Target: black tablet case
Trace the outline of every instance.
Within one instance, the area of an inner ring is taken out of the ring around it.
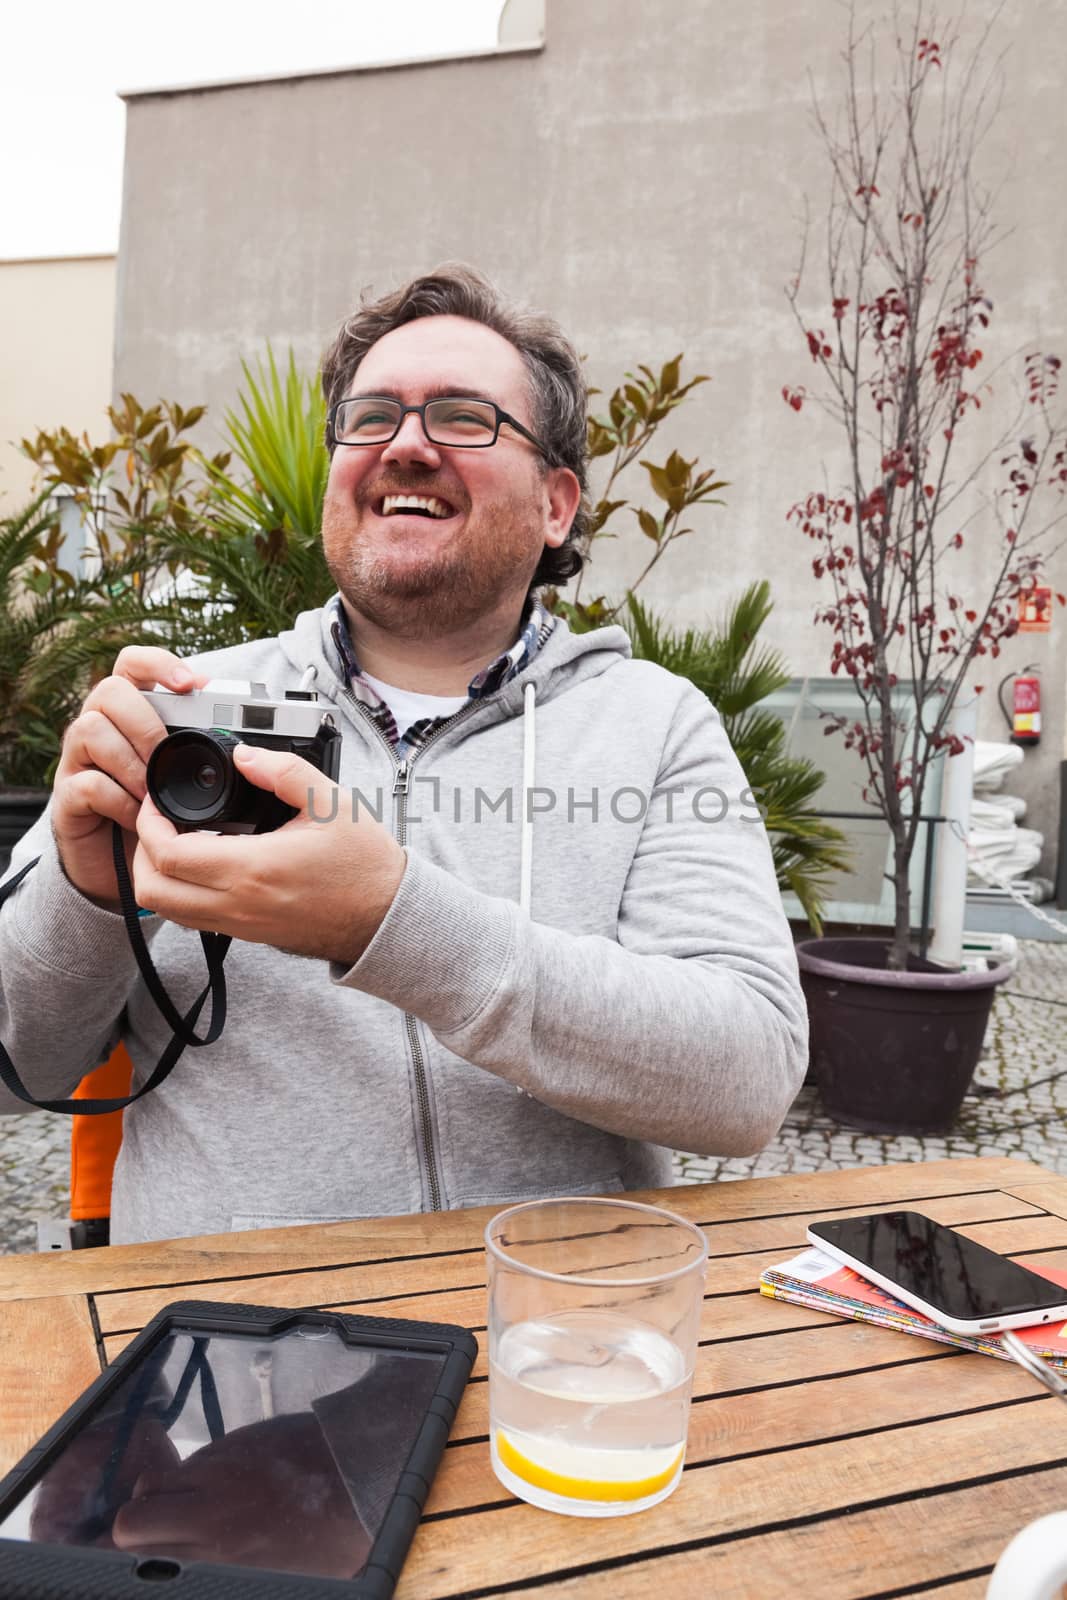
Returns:
[[[350,1580],[279,1573],[233,1565],[193,1562],[172,1577],[164,1577],[159,1561],[118,1552],[0,1539],[0,1597],[4,1600],[148,1600],[152,1596],[174,1600],[382,1600],[390,1599],[412,1540],[478,1349],[473,1335],[458,1326],[348,1315],[305,1308],[294,1310],[188,1300],[165,1307],[0,1482],[0,1520],[5,1516],[77,1431],[84,1415],[114,1389],[145,1350],[170,1332],[251,1334],[268,1337],[293,1325],[314,1322],[333,1327],[363,1345],[426,1351],[446,1356],[437,1388],[363,1571]]]

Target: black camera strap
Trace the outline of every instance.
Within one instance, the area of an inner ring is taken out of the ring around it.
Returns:
[[[121,827],[113,823],[112,849],[122,913],[128,937],[141,974],[149,993],[166,1021],[183,1044],[196,1047],[213,1043],[221,1034],[226,1014],[226,993],[223,962],[231,942],[231,936],[200,931],[199,935],[208,969],[209,983],[196,1003],[196,1010],[182,1017],[168,995],[153,964],[141,928],[141,919],[130,879]],[[211,1019],[205,1036],[197,1035],[193,1026],[209,993],[212,1001]]]
[[[231,941],[230,935],[199,933],[207,965],[209,982],[183,1017],[169,997],[152,962],[140,925],[140,919],[125,857],[122,829],[117,823],[113,825],[112,846],[123,920],[139,969],[148,991],[173,1033],[152,1074],[140,1088],[128,1096],[96,1099],[39,1100],[26,1090],[5,1047],[0,1041],[0,1083],[28,1106],[69,1115],[102,1115],[121,1110],[152,1091],[164,1081],[187,1046],[198,1047],[212,1043],[220,1036],[225,1022],[227,1002],[223,963]],[[0,887],[0,906],[39,861],[38,856]],[[195,1025],[209,996],[212,1002],[210,1021],[203,1037],[195,1032]]]

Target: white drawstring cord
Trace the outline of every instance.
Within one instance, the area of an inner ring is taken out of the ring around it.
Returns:
[[[523,775],[521,797],[522,813],[521,832],[520,885],[520,907],[529,916],[531,906],[532,882],[532,858],[533,832],[531,802],[535,768],[535,722],[534,713],[536,696],[534,684],[528,683],[524,690],[524,705],[523,726],[524,732]]]
[[[520,907],[528,916],[530,912],[532,888],[532,853],[533,837],[532,814],[530,803],[535,770],[535,686],[529,682],[524,689],[523,724],[523,762],[520,876]],[[516,1084],[517,1093],[529,1097],[529,1091]]]

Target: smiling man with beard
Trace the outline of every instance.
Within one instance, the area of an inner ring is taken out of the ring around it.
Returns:
[[[322,532],[325,554],[354,631],[365,636],[365,650],[396,664],[402,677],[464,690],[472,668],[513,643],[534,570],[544,549],[564,543],[578,507],[581,486],[574,472],[561,465],[550,466],[535,439],[512,414],[529,411],[527,372],[518,350],[493,329],[459,316],[443,315],[408,323],[378,339],[363,358],[346,394],[333,405],[334,453],[324,507]],[[492,404],[465,393],[453,374],[478,374],[479,394],[494,396]],[[374,436],[398,428],[390,442],[375,447]],[[430,403],[430,435],[417,408]],[[495,447],[490,449],[496,411],[502,419]]]
[[[669,1183],[671,1148],[730,1155],[756,1151],[776,1130],[804,1074],[806,1015],[762,821],[713,709],[693,685],[631,655],[621,628],[574,634],[537,596],[581,570],[587,543],[585,386],[575,350],[551,319],[510,305],[471,268],[447,266],[361,308],[346,322],[323,360],[331,460],[321,536],[338,595],[283,634],[184,663],[160,649],[127,648],[67,732],[50,813],[21,844],[12,866],[41,855],[0,915],[1,1035],[35,1096],[62,1097],[122,1036],[143,1082],[170,1036],[140,979],[117,907],[109,833],[121,824],[154,961],[175,1001],[186,1007],[203,983],[198,929],[228,933],[229,1022],[218,1042],[185,1058],[164,1086],[127,1109],[112,1202],[112,1240],[123,1241]],[[272,699],[311,686],[343,732],[339,788],[298,758],[241,746],[234,757],[244,777],[297,809],[291,822],[261,837],[177,832],[146,796],[145,763],[165,730],[139,689],[189,690],[215,677],[265,682]]]

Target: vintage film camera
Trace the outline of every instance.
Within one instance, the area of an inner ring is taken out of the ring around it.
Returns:
[[[239,742],[299,755],[335,782],[339,772],[341,736],[331,715],[320,710],[313,692],[287,691],[283,701],[271,701],[263,684],[208,684],[205,688],[182,695],[159,689],[142,693],[170,731],[153,751],[147,766],[147,789],[158,809],[182,831],[205,829],[228,834],[272,831],[297,814],[293,808],[246,780],[235,766],[231,753]]]

